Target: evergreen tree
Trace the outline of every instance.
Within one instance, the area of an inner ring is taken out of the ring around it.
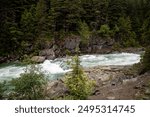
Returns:
[[[150,70],[150,48],[149,47],[147,48],[142,60],[141,59],[143,66],[143,71],[141,72],[145,72],[144,73]]]
[[[144,14],[144,19],[141,29],[141,38],[140,42],[144,45],[148,46],[150,42],[150,1],[148,0],[146,0],[146,2],[144,6],[144,12],[145,16]]]
[[[120,17],[124,17],[126,14],[125,15],[127,7],[126,3],[127,5],[126,0],[111,0],[109,1],[108,12],[108,20],[110,28],[112,28],[116,25],[118,20]]]
[[[118,40],[120,44],[124,47],[130,47],[137,46],[137,42],[135,41],[136,37],[136,35],[134,31],[132,31],[131,22],[129,17],[125,18],[124,17],[120,17],[118,21],[118,26],[119,30],[118,33],[118,38],[117,42]]]
[[[54,28],[54,31],[65,31],[63,32],[75,31],[77,30],[78,22],[80,18],[80,11],[81,9],[80,4],[80,0],[73,0],[71,1],[67,0],[63,0],[55,1],[57,0],[52,0],[51,2],[50,17],[49,15],[50,20],[52,23],[52,28]]]
[[[22,40],[20,44],[21,44],[21,50],[23,54],[26,53],[32,52],[33,50],[34,49],[30,47],[33,46],[31,47],[35,46],[33,45],[35,42],[35,37],[37,36],[36,31],[36,26],[35,13],[36,9],[35,11],[35,6],[32,6],[29,10],[27,9],[25,10],[21,17],[21,22],[20,20],[21,28],[21,29],[23,33]],[[31,51],[26,51],[29,50]],[[29,48],[31,49],[28,49]]]
[[[73,62],[72,67],[72,71],[70,75],[69,73],[66,77],[66,85],[70,93],[70,94],[73,98],[74,99],[87,99],[88,97],[91,93],[93,89],[94,83],[94,82],[89,79],[88,78],[84,72],[83,71],[80,65],[79,57],[77,56],[75,56]]]
[[[39,2],[37,4],[35,9],[36,9],[35,15],[36,25],[36,32],[39,37],[45,36],[48,31],[49,31],[48,26],[47,28],[48,22],[47,18],[48,16],[48,11],[47,13],[48,9],[47,11],[48,8],[46,4],[47,3],[46,0],[39,0]]]
[[[85,21],[89,26],[91,26],[93,22],[94,24],[95,25],[96,21],[96,17],[95,12],[94,4],[93,0],[81,0],[81,6],[83,9],[81,13],[82,17],[81,15],[81,21]],[[96,27],[94,25],[94,28]]]
[[[78,31],[81,37],[81,44],[86,45],[90,44],[89,43],[89,40],[91,33],[88,25],[84,22],[79,22],[79,30]]]
[[[108,23],[108,12],[109,0],[99,0],[101,1],[97,0],[93,0],[94,4],[95,13],[94,13],[96,16],[96,21],[99,29],[100,26]]]

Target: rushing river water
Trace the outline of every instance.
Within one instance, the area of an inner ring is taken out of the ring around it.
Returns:
[[[140,56],[139,54],[125,53],[120,53],[118,54],[113,54],[95,55],[86,55],[80,56],[81,65],[84,67],[92,67],[100,65],[131,65],[139,62],[141,57]],[[43,72],[44,70],[47,75],[48,75],[49,79],[55,79],[64,74],[67,72],[71,71],[67,65],[67,61],[69,61],[65,58],[57,58],[59,59],[51,60],[47,60],[43,63],[41,64],[37,64],[41,66]],[[21,73],[24,73],[24,68],[25,70],[26,66],[19,66],[14,64],[12,65],[11,65],[0,67],[0,80],[8,80],[14,78],[19,77]]]

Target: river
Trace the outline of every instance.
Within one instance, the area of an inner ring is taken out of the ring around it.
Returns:
[[[81,62],[81,65],[84,67],[104,66],[107,65],[131,65],[139,62],[141,57],[139,54],[127,53],[119,53],[117,54],[110,54],[92,55],[83,55],[79,57]],[[67,72],[71,71],[66,62],[70,60],[66,58],[58,58],[54,60],[44,60],[46,61],[41,64],[38,64],[38,66],[40,66],[42,71],[44,71],[46,75],[47,75],[49,79],[54,79],[58,78]],[[27,66],[19,66],[15,64],[10,64],[12,65],[8,65],[1,67],[0,68],[0,81],[5,80],[10,80],[10,79],[19,77],[22,72],[23,74],[26,67]]]

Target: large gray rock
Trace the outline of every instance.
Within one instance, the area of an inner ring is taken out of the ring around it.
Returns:
[[[45,61],[45,57],[41,56],[33,56],[31,59],[32,62],[41,63]]]
[[[58,98],[64,95],[67,91],[67,90],[63,82],[59,80],[57,80],[55,81],[49,82],[47,88],[47,96],[52,99]]]
[[[73,37],[66,38],[64,44],[65,48],[69,50],[75,50],[75,48],[79,46],[80,40],[80,38],[76,36],[71,36]]]
[[[43,50],[42,50],[39,52],[39,56],[45,56],[47,60],[48,59],[54,59],[55,57],[55,51],[54,53],[53,49],[45,49]]]

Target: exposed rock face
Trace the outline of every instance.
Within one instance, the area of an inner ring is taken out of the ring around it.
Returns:
[[[46,59],[54,59],[55,58],[55,54],[53,50],[54,49],[43,49],[45,50],[41,50],[39,53],[39,56],[45,56]]]
[[[108,38],[101,38],[97,36],[94,36],[90,38],[89,42],[90,43],[85,46],[81,45],[80,44],[81,51],[83,51],[85,53],[99,53],[97,54],[111,53],[112,51],[112,47],[114,43],[114,39]]]
[[[70,52],[74,53],[76,48],[79,46],[80,42],[80,38],[77,36],[74,36],[66,38],[64,44],[64,48],[70,51]]]
[[[0,57],[0,63],[2,63],[6,61],[7,61],[7,57]]]
[[[67,91],[67,90],[63,82],[61,81],[63,80],[55,80],[57,81],[53,81],[49,82],[48,86],[47,87],[47,96],[51,98],[52,99],[53,99],[63,96]]]
[[[31,59],[31,61],[38,63],[41,63],[45,61],[45,57],[41,56],[33,56]]]

